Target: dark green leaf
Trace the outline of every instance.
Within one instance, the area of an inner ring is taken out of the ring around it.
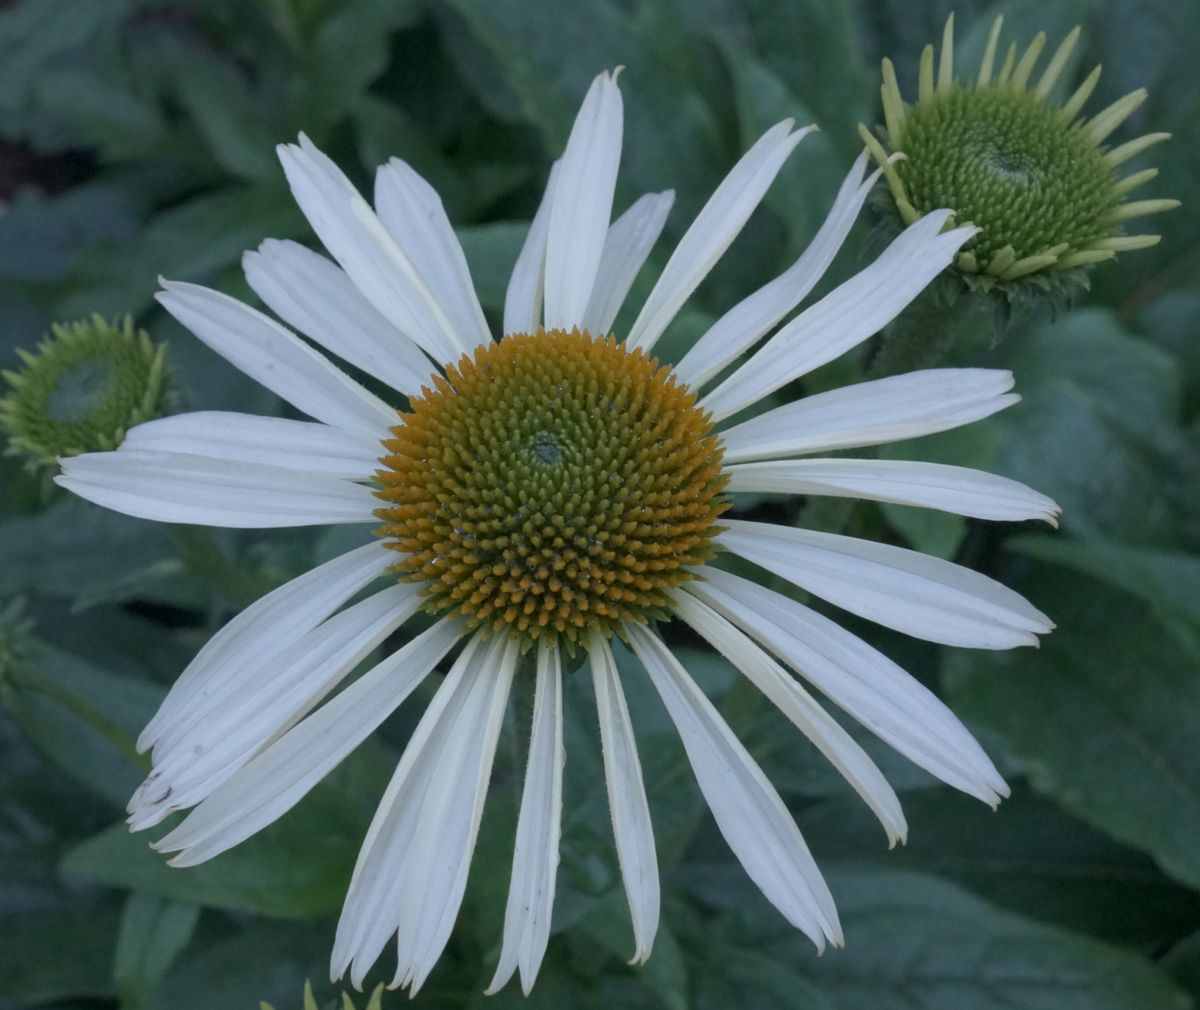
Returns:
[[[996,469],[1050,495],[1063,507],[1063,527],[1084,537],[1111,537],[1158,546],[1172,546],[1180,540],[1200,487],[1200,458],[1179,427],[1180,379],[1176,363],[1167,355],[1125,333],[1109,314],[1087,309],[1036,330],[1016,348],[1011,363],[1023,402],[997,416],[1004,440]]]
[[[160,562],[170,556],[170,546],[160,526],[102,509],[66,495],[49,508],[34,515],[12,519],[0,527],[0,592],[11,594],[34,592],[71,598],[84,593],[96,593],[128,576]]]
[[[117,906],[82,904],[51,910],[0,916],[0,934],[5,938],[0,947],[0,1005],[6,1008],[31,1005],[69,998],[105,999],[113,995],[112,958],[120,915]]]
[[[943,882],[917,874],[858,871],[852,875],[830,874],[830,885],[839,904],[848,949],[829,953],[823,958],[805,957],[806,972],[838,1010],[1087,1010],[1144,1010],[1148,1007],[1184,1010],[1190,1002],[1162,973],[1143,960],[1093,940],[1037,924],[995,908]],[[766,948],[778,956],[790,955],[794,944],[783,940]]]
[[[259,921],[247,923],[221,936],[191,947],[167,974],[146,1010],[208,1010],[259,1007],[259,1001],[267,1001],[280,1010],[292,1010],[301,1006],[305,980],[318,982],[327,977],[329,952],[333,938],[332,922],[314,926]]]
[[[115,957],[114,976],[122,1010],[139,1010],[148,1003],[168,969],[190,941],[200,909],[193,904],[164,901],[152,896],[134,893],[127,900],[120,926]]]
[[[819,804],[803,811],[798,821],[812,850],[823,865],[828,859],[876,864],[881,868],[929,873],[952,881],[997,905],[1032,918],[1094,935],[1115,944],[1153,952],[1200,922],[1200,898],[1166,878],[1148,858],[1122,846],[1065,813],[1053,803],[1020,788],[993,813],[974,799],[941,788],[904,794],[902,800],[909,827],[909,842],[889,852],[873,815],[858,798]]]
[[[237,847],[200,866],[176,870],[148,846],[152,836],[131,834],[123,823],[115,825],[70,852],[63,863],[64,873],[110,886],[133,889],[166,898],[278,918],[315,918],[339,908],[375,802],[383,791],[387,770],[371,747],[362,748],[285,817]]]
[[[1200,644],[1194,634],[1171,633],[1141,600],[1068,572],[1040,567],[1019,587],[1059,624],[1038,652],[970,653],[961,650],[950,657],[945,683],[955,709],[967,718],[996,732],[1025,765],[1033,783],[1082,819],[1153,855],[1167,872],[1195,887],[1200,886],[1200,851],[1193,842],[1200,836],[1200,759],[1195,748],[1200,716]]]

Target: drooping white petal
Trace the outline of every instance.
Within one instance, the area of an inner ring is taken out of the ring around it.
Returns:
[[[694,628],[739,670],[800,729],[850,783],[880,820],[891,846],[906,839],[907,825],[898,798],[882,773],[867,754],[800,684],[743,633],[698,598],[685,590],[675,595],[675,613]]]
[[[470,348],[461,341],[416,269],[340,169],[302,134],[299,145],[280,145],[277,150],[296,201],[327,250],[337,260],[356,287],[383,316],[415,342],[438,363],[455,360]]]
[[[502,948],[497,969],[486,994],[493,994],[505,985],[519,965],[522,991],[530,994],[548,943],[558,864],[562,806],[563,748],[563,718],[560,658],[557,646],[548,646],[543,642],[539,649],[531,739],[516,836],[511,883],[506,909]]]
[[[603,72],[595,78],[580,108],[561,160],[558,179],[555,184],[549,218],[545,270],[545,307],[544,322],[546,329],[570,329],[581,324],[593,290],[609,226],[622,142],[623,104],[615,73]]]
[[[129,823],[133,831],[153,826],[174,811],[191,807],[209,796],[279,734],[318,704],[353,668],[420,607],[417,587],[406,584],[386,588],[325,621],[263,667],[250,671],[242,681],[236,694],[219,710],[210,714],[190,712],[160,737],[154,748],[152,771],[131,799]]]
[[[689,583],[688,591],[710,605],[768,648],[844,710],[902,754],[943,781],[994,806],[1009,790],[991,762],[963,724],[934,694],[881,653],[820,614],[754,582],[706,566],[699,570],[703,580]]]
[[[940,464],[892,460],[839,458],[756,462],[729,466],[724,470],[731,478],[726,490],[851,497],[936,509],[975,518],[1011,521],[1041,519],[1057,526],[1055,516],[1061,511],[1053,501],[1016,481],[974,469]]]
[[[285,468],[177,453],[125,450],[113,452],[93,453],[62,459],[62,474],[54,479],[57,484],[94,503],[136,517],[167,522],[239,528],[278,528],[336,523],[363,523],[376,521],[372,511],[379,504],[370,490],[359,484]]]
[[[395,933],[400,915],[402,869],[418,826],[417,816],[431,776],[443,749],[450,743],[444,731],[459,718],[465,694],[489,672],[488,659],[491,648],[478,634],[469,639],[421,718],[402,755],[361,847],[338,926],[331,958],[331,978],[336,982],[349,968],[352,984],[361,989],[363,978],[379,956],[389,937]]]
[[[722,432],[725,462],[733,463],[880,444],[948,430],[986,417],[1019,401],[1019,395],[1010,392],[1015,381],[1008,370],[972,369],[931,369],[866,382],[809,396],[766,412]]]
[[[464,253],[438,194],[411,166],[397,158],[393,158],[377,170],[375,192],[376,210],[381,221],[419,273],[463,342],[471,349],[491,343],[492,339],[477,296]]]
[[[553,203],[553,193],[561,163],[556,161],[551,168],[544,193],[515,264],[506,292],[503,328],[504,335],[516,333],[534,333],[541,323],[544,288],[544,276],[550,209]]]
[[[210,705],[221,706],[231,694],[235,694],[244,673],[265,664],[323,621],[344,602],[384,572],[397,558],[378,540],[337,557],[292,580],[257,600],[216,633],[205,645],[178,678],[136,742],[140,753],[148,749],[164,731],[188,712],[207,711]]]
[[[855,162],[842,184],[827,218],[806,250],[790,268],[728,311],[693,345],[674,369],[680,380],[695,388],[701,386],[755,343],[802,301],[822,277],[846,238],[881,170],[874,171],[863,183],[868,154],[865,150]]]
[[[1048,632],[1053,626],[1049,619],[1018,594],[982,574],[944,560],[902,548],[841,535],[738,520],[722,520],[726,528],[717,538],[726,548],[802,588],[860,616],[906,634],[943,644],[990,649],[1002,649],[1037,644],[1037,634]]]
[[[640,625],[627,625],[627,632],[638,656],[650,676],[680,736],[699,785],[720,830],[744,869],[770,902],[822,951],[827,940],[839,947],[844,942],[834,902],[822,876],[789,812],[773,786],[710,702],[660,639]]]
[[[630,348],[651,349],[687,299],[710,271],[739,233],[794,148],[813,128],[792,132],[793,121],[787,119],[767,131],[738,162],[719,185],[677,246],[628,335],[627,343]]]
[[[609,333],[622,305],[661,232],[674,201],[674,190],[669,190],[661,193],[644,195],[613,223],[609,228],[590,301],[580,324],[581,328],[596,336]]]
[[[718,419],[732,415],[789,382],[851,349],[887,325],[947,266],[976,229],[960,228],[939,234],[950,216],[950,211],[934,211],[916,222],[899,235],[875,262],[793,319],[703,400],[701,405]]]
[[[196,807],[180,825],[153,846],[159,851],[180,853],[170,861],[172,866],[195,866],[234,846],[285,814],[368,736],[410,695],[462,634],[457,622],[445,618],[406,644],[312,714],[303,719],[255,757]]]
[[[349,480],[363,480],[371,477],[377,468],[382,449],[378,439],[318,423],[221,411],[198,411],[149,421],[130,429],[120,448],[120,452],[136,451],[196,455],[232,461],[298,470],[316,476]]]
[[[597,704],[608,797],[619,863],[630,910],[635,944],[635,951],[630,963],[644,963],[650,956],[660,915],[660,889],[655,842],[636,741],[619,675],[608,642],[594,630],[589,640],[589,658]]]
[[[205,344],[251,378],[313,418],[333,426],[380,437],[394,420],[394,410],[347,376],[315,350],[268,317],[230,297],[198,285],[163,281],[163,290],[155,297],[171,314]]]
[[[257,251],[247,252],[241,260],[248,283],[268,307],[285,322],[335,354],[406,395],[416,394],[429,379],[434,367],[419,347],[376,309],[339,267],[320,254],[295,242],[271,239],[264,241]]]
[[[517,644],[498,635],[466,663],[456,664],[426,713],[403,756],[364,843],[347,898],[333,954],[333,974],[338,978],[349,966],[356,987],[394,929],[397,935],[398,965],[392,986],[406,986],[416,994],[445,946],[464,893],[498,735],[517,659]]]

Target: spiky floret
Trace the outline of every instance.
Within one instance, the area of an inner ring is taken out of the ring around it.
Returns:
[[[1062,106],[1050,97],[1081,34],[1078,27],[1067,35],[1035,81],[1035,71],[1047,39],[1041,32],[1021,54],[1012,43],[996,69],[1002,17],[994,21],[977,77],[964,83],[954,78],[954,15],[946,23],[936,70],[934,46],[927,46],[921,56],[917,103],[904,103],[891,60],[883,59],[881,94],[885,120],[882,136],[903,157],[890,163],[883,143],[862,126],[859,130],[885,174],[898,223],[909,224],[932,209],[953,208],[959,223],[976,225],[981,231],[957,256],[956,270],[970,288],[1012,293],[1033,283],[1042,289],[1082,282],[1081,268],[1113,257],[1116,253],[1157,244],[1160,235],[1122,233],[1124,222],[1177,207],[1179,201],[1168,199],[1126,201],[1128,194],[1158,174],[1152,169],[1119,178],[1118,167],[1168,134],[1149,134],[1110,149],[1104,142],[1147,98],[1144,88],[1130,93],[1090,118],[1078,116],[1101,75],[1097,66]]]
[[[514,635],[526,648],[540,637],[550,637],[571,649],[593,627],[610,636],[623,624],[667,616],[670,590],[692,577],[686,569],[713,556],[718,516],[727,508],[720,441],[713,433],[711,417],[696,406],[696,394],[645,352],[579,331],[541,331],[509,336],[462,359],[421,392],[385,441],[379,480],[381,533],[403,557],[394,567],[402,579],[425,581],[426,607],[433,613],[461,615],[469,625]]]
[[[166,345],[153,343],[145,332],[134,328],[131,318],[110,322],[96,314],[93,319],[52,326],[52,334],[40,342],[35,352],[17,350],[22,368],[2,373],[11,391],[0,402],[0,428],[8,434],[8,455],[26,455],[35,463],[52,465],[60,457],[117,448],[129,428],[163,413],[169,385],[165,364]]]

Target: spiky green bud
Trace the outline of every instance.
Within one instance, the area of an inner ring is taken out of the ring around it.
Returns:
[[[1146,100],[1143,88],[1132,92],[1090,118],[1079,116],[1100,75],[1098,66],[1061,106],[1049,97],[1081,33],[1077,27],[1060,44],[1040,74],[1034,75],[1047,38],[1040,33],[1022,53],[1012,43],[996,68],[1002,18],[995,19],[977,77],[962,83],[955,78],[953,14],[947,21],[936,69],[934,46],[927,46],[921,57],[916,104],[903,101],[893,64],[885,58],[881,91],[885,122],[881,135],[895,156],[865,127],[859,130],[886,175],[894,219],[906,225],[932,209],[954,209],[958,224],[971,223],[981,230],[960,252],[954,270],[969,289],[1009,296],[1040,291],[1060,294],[1085,281],[1084,268],[1124,252],[1157,243],[1158,235],[1126,235],[1123,229],[1128,221],[1179,206],[1171,199],[1127,201],[1129,193],[1158,174],[1151,169],[1121,178],[1117,170],[1125,161],[1168,135],[1150,134],[1109,149],[1106,140]]]
[[[112,323],[95,314],[90,320],[52,326],[52,334],[40,342],[35,352],[18,350],[21,368],[1,373],[10,390],[0,402],[0,430],[8,434],[7,454],[27,456],[34,465],[53,465],[59,457],[117,448],[130,427],[163,414],[168,391],[164,344],[154,344],[144,331],[135,330],[130,317]]]

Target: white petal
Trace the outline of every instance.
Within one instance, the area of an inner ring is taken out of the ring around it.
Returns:
[[[777,792],[713,706],[659,638],[640,626],[630,625],[626,627],[636,653],[649,674],[678,731],[701,790],[721,832],[750,877],[774,906],[823,951],[827,939],[839,947],[843,941],[834,901],[792,817]]]
[[[827,218],[807,249],[788,270],[728,311],[696,342],[674,369],[680,379],[695,388],[706,382],[755,343],[802,301],[822,277],[846,238],[881,170],[874,171],[863,183],[868,154],[864,151],[854,164],[842,185]]]
[[[818,613],[753,582],[707,566],[699,570],[704,580],[688,584],[689,592],[708,603],[766,646],[858,721],[918,765],[949,784],[994,806],[1009,790],[984,751],[952,712],[930,691],[878,651]]]
[[[460,340],[414,267],[357,191],[337,166],[301,134],[299,145],[280,145],[277,150],[295,199],[319,238],[361,292],[383,316],[414,341],[439,364],[456,359],[469,348]]]
[[[536,690],[527,768],[516,835],[511,884],[506,909],[503,942],[498,967],[486,994],[492,994],[506,984],[519,964],[522,989],[526,996],[531,991],[548,943],[558,864],[562,806],[563,746],[563,719],[559,649],[544,644],[539,648]]]
[[[173,866],[195,866],[229,849],[286,813],[368,736],[407,698],[459,638],[462,630],[453,620],[441,620],[376,666],[318,710],[302,720],[255,757],[200,804],[180,825],[153,846],[156,850],[180,852],[170,861]]]
[[[630,348],[651,349],[684,303],[731,244],[763,197],[792,150],[812,128],[791,132],[793,121],[787,120],[767,131],[739,161],[720,184],[696,218],[672,255],[626,339]]]
[[[324,622],[266,665],[247,673],[234,697],[210,716],[189,712],[177,728],[163,734],[154,747],[152,771],[132,799],[129,823],[133,831],[152,826],[173,812],[193,806],[209,796],[266,745],[314,707],[384,639],[420,608],[419,591],[406,583],[385,589]]]
[[[650,956],[660,914],[660,889],[655,842],[635,738],[619,676],[608,642],[594,631],[589,642],[589,657],[597,703],[607,791],[619,862],[632,920],[635,951],[630,963],[644,963]]]
[[[465,256],[438,194],[416,171],[398,158],[392,158],[387,165],[379,167],[376,175],[375,202],[379,218],[419,273],[462,341],[470,349],[492,343],[492,339],[478,299]]]
[[[931,369],[866,382],[809,396],[764,413],[722,432],[726,463],[774,458],[899,441],[950,429],[978,420],[1018,402],[1020,397],[1010,392],[1014,383],[1012,373],[1005,370],[971,369]]]
[[[497,635],[480,653],[483,660],[456,664],[414,734],[369,830],[349,892],[332,959],[336,977],[350,965],[352,981],[357,987],[392,930],[397,932],[398,966],[392,986],[408,986],[412,995],[418,991],[446,944],[464,892],[499,731],[517,659],[516,643]]]
[[[237,690],[243,673],[266,663],[327,618],[334,610],[384,572],[398,557],[380,542],[372,542],[323,564],[276,589],[249,606],[210,639],[181,674],[138,739],[137,748],[142,753],[156,741],[163,730],[173,725],[188,712],[207,711],[211,705],[220,705]]]
[[[550,212],[545,271],[545,328],[569,330],[581,324],[593,290],[609,224],[622,143],[623,105],[615,74],[604,72],[595,78],[578,113],[562,158]]]
[[[951,212],[935,210],[904,230],[875,262],[793,319],[701,402],[718,419],[732,415],[789,382],[830,361],[876,333],[900,313],[951,262],[960,247],[976,232],[974,228],[959,228],[939,235]]]
[[[686,591],[675,594],[675,613],[704,637],[768,697],[843,775],[876,815],[885,829],[890,847],[906,839],[907,827],[898,797],[872,759],[799,683],[744,634],[706,604]]]
[[[248,282],[265,304],[281,319],[333,353],[406,395],[416,394],[429,381],[434,366],[413,341],[386,319],[361,293],[342,270],[327,258],[295,242],[270,239],[262,243],[257,251],[244,254],[242,264]]]
[[[506,293],[503,329],[505,335],[516,333],[533,334],[541,324],[544,287],[544,276],[550,209],[553,203],[553,193],[561,163],[556,161],[551,168],[544,193],[514,267]]]
[[[1050,620],[1018,594],[986,576],[947,561],[902,548],[841,535],[738,520],[722,520],[727,529],[718,536],[722,546],[850,612],[906,634],[943,644],[1001,650],[1021,645],[1037,645],[1036,635],[1052,629]]]
[[[840,458],[774,461],[732,465],[724,469],[731,479],[726,490],[851,497],[936,509],[975,518],[1014,521],[1039,518],[1055,525],[1059,507],[1050,499],[1013,480],[969,468],[931,463],[890,460]]]
[[[448,741],[444,733],[445,726],[453,724],[462,707],[463,695],[484,675],[490,649],[478,633],[470,638],[430,703],[407,744],[362,844],[338,926],[331,961],[331,978],[336,982],[349,968],[353,985],[361,989],[361,982],[396,929],[400,915],[402,869],[418,824],[411,812],[418,811],[438,759]]]
[[[608,334],[625,299],[661,232],[674,201],[674,190],[661,193],[643,195],[609,228],[590,301],[581,322],[581,328],[594,335]]]
[[[330,425],[380,437],[394,421],[395,412],[285,328],[233,298],[194,284],[162,281],[164,290],[155,297],[168,311],[203,342],[251,378],[313,418]]]
[[[379,503],[367,486],[284,468],[184,454],[125,450],[64,458],[61,462],[63,472],[54,482],[91,502],[129,515],[158,521],[241,528],[278,528],[335,523],[363,523],[376,521],[373,511]]]
[[[200,411],[152,420],[130,429],[120,448],[121,453],[132,451],[188,454],[302,471],[312,475],[350,480],[369,479],[378,467],[378,459],[383,450],[378,439],[317,423],[220,411]]]

